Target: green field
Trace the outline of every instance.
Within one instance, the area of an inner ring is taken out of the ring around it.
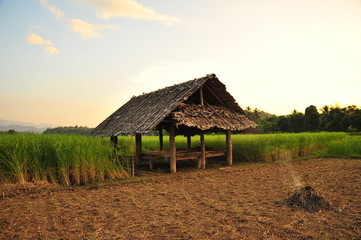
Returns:
[[[315,153],[315,155],[319,156],[334,157],[346,157],[355,158],[353,157],[360,158],[361,156],[361,136],[351,136],[347,137],[341,141],[335,142],[330,143],[326,148]]]
[[[97,138],[88,136],[68,135],[0,134],[0,183],[20,183],[36,181],[47,181],[67,185],[77,185],[107,179],[115,179],[127,176],[126,168],[127,163],[122,161],[122,156],[134,156],[134,137],[123,136],[119,137],[118,144],[120,150],[115,154],[109,138]],[[355,157],[361,157],[361,136],[350,136],[345,133],[300,133],[294,134],[289,133],[285,134],[232,135],[234,162],[269,162],[279,160],[287,160],[312,154],[319,156]],[[225,135],[206,135],[205,141],[207,147],[225,149]],[[143,151],[155,150],[159,148],[158,136],[143,136]],[[185,148],[187,144],[185,136],[176,136],[177,148]],[[193,146],[199,146],[199,136],[194,136],[192,140]],[[167,135],[164,139],[165,149],[169,147]]]
[[[336,144],[350,138],[347,133],[333,133],[324,132],[320,133],[294,133],[272,134],[232,135],[233,149],[233,157],[235,162],[269,162],[279,160],[288,160],[299,157],[310,155],[310,154],[328,147],[330,143]],[[225,135],[206,135],[205,142],[206,146],[225,150],[226,146],[225,139]],[[143,137],[143,151],[156,150],[159,148],[157,137]],[[177,148],[186,148],[187,145],[186,138],[182,136],[177,136],[176,140]],[[199,136],[196,136],[191,138],[193,146],[200,146]],[[166,150],[169,146],[167,137],[165,137],[164,142]],[[120,137],[118,141],[129,141],[127,137]]]
[[[125,176],[126,174],[121,164],[114,155],[113,148],[108,139],[95,138],[87,136],[71,135],[47,135],[25,134],[16,134],[12,135],[0,134],[0,182],[16,182],[20,183],[36,181],[44,181],[54,182],[67,185],[75,184],[77,185],[98,180],[113,179]]]

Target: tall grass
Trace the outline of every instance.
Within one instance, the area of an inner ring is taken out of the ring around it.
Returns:
[[[320,133],[295,133],[273,134],[232,135],[233,149],[233,157],[235,161],[256,162],[268,162],[278,160],[285,160],[308,155],[319,150],[327,147],[330,143],[340,141],[344,139],[348,136],[346,133],[333,133],[324,132]],[[206,135],[205,140],[206,146],[226,150],[225,136],[223,135]],[[151,137],[143,137],[143,151],[157,150],[159,148],[158,137]],[[186,148],[187,145],[186,138],[182,136],[177,136],[176,140],[177,148]],[[191,138],[193,146],[200,146],[199,136],[196,136]],[[166,136],[164,142],[165,149],[169,148],[168,139]]]
[[[123,156],[134,156],[135,142],[134,137],[123,136],[118,138],[118,150],[115,155],[113,147],[108,138],[96,138],[88,136],[68,135],[52,135],[18,134],[12,135],[0,134],[0,182],[20,183],[43,180],[67,185],[76,184],[82,184],[99,180],[121,178],[128,174],[125,170],[129,161]],[[329,156],[361,156],[360,136],[349,137],[346,133],[300,133],[294,134],[281,134],[232,135],[234,161],[243,162],[268,162],[278,160],[286,160],[311,154],[317,151],[323,150],[322,154]],[[226,150],[225,135],[205,135],[206,146]],[[153,151],[159,149],[159,141],[157,136],[143,136],[142,141],[143,151]],[[187,148],[186,138],[182,136],[176,136],[177,148]],[[191,144],[195,147],[200,145],[199,136],[193,136]],[[164,136],[164,148],[169,150],[169,138]]]
[[[112,179],[121,177],[126,174],[121,164],[118,159],[114,154],[112,145],[108,139],[95,138],[87,136],[69,135],[50,135],[20,134],[10,135],[2,134],[0,137],[0,182],[20,183],[43,180],[67,185],[76,184],[84,184],[96,180]]]
[[[318,150],[326,148],[330,143],[344,139],[348,135],[344,133],[287,133],[285,134],[250,135],[244,138],[240,137],[235,137],[233,141],[233,152],[235,160],[243,161],[262,162],[268,162],[278,160],[288,160],[295,158],[309,155]]]
[[[322,156],[343,157],[361,157],[361,136],[351,136],[347,137],[341,141],[330,143],[326,149],[319,151],[314,154],[317,156]]]

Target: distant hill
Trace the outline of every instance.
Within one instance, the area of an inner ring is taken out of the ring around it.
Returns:
[[[17,132],[29,132],[38,133],[42,133],[48,128],[39,128],[31,126],[27,126],[13,125],[9,125],[7,126],[0,126],[0,132],[7,132],[9,130],[15,130]]]
[[[42,133],[48,128],[56,127],[56,125],[48,124],[36,124],[29,122],[25,122],[9,120],[0,119],[0,131],[3,131],[14,130],[18,132],[25,132]]]

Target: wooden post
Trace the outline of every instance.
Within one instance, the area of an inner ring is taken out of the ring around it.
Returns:
[[[206,164],[205,151],[205,146],[204,135],[203,130],[200,135],[201,152],[201,155],[198,161],[198,168],[206,169],[205,168]]]
[[[161,129],[163,128],[159,129],[159,146],[160,144],[159,150],[162,151],[164,150],[163,137],[163,129]]]
[[[118,137],[116,136],[110,136],[110,139],[113,144],[113,147],[116,149],[118,141]]]
[[[206,169],[205,168],[206,163],[205,152],[205,148],[204,133],[202,130],[200,136],[201,151],[201,155],[199,159],[198,160],[198,168]],[[201,86],[200,91],[200,105],[204,105],[203,88],[203,86]]]
[[[203,91],[203,86],[199,89],[200,91],[200,105],[204,105]]]
[[[139,166],[141,165],[141,161],[142,145],[142,135],[140,133],[136,133],[135,137],[136,141],[136,157],[135,162],[136,160],[136,165]]]
[[[192,148],[192,144],[191,137],[189,134],[187,137],[187,143],[188,149],[191,149]]]
[[[175,173],[176,171],[176,151],[175,134],[175,124],[171,122],[169,132],[169,136],[170,154],[170,171],[171,173]]]
[[[132,149],[132,153],[130,159],[131,175],[131,177],[134,177],[135,173],[135,168],[134,164],[135,166],[134,157],[134,146],[132,146],[131,149]]]
[[[227,160],[229,166],[232,166],[233,162],[232,147],[232,143],[231,132],[232,131],[228,130],[226,132],[226,140]]]
[[[118,137],[116,136],[110,136],[110,140],[113,144],[113,153],[116,154],[117,150]]]

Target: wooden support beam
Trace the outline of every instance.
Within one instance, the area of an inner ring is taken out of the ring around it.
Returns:
[[[130,159],[131,171],[131,177],[134,177],[135,173],[135,165],[134,167],[135,163],[134,158],[132,155]],[[132,154],[134,150],[134,149],[132,145]]]
[[[227,156],[226,154],[227,158],[227,162],[229,166],[232,166],[233,162],[232,147],[232,143],[231,132],[232,131],[228,130],[226,132],[226,146]]]
[[[206,161],[205,152],[205,148],[204,133],[202,130],[200,136],[201,151],[201,155],[199,159],[198,160],[198,168],[200,168],[205,169]],[[200,105],[204,105],[203,87],[204,86],[201,86],[200,91]]]
[[[192,148],[192,144],[191,137],[189,134],[187,137],[187,145],[188,149],[191,149]]]
[[[159,148],[160,151],[164,150],[163,137],[163,129],[161,129],[163,128],[159,129],[159,143],[160,147]]]
[[[215,98],[216,96],[217,101],[218,100],[225,108],[226,106],[222,100],[220,99],[219,98],[212,90],[213,89],[209,88],[206,84],[207,89],[212,93]]]
[[[176,171],[176,151],[175,134],[175,125],[174,123],[170,123],[169,135],[170,155],[170,171],[171,173],[175,173]]]
[[[201,86],[199,90],[200,90],[200,105],[204,105],[203,89],[203,86]]]
[[[110,140],[113,144],[113,149],[114,147],[113,151],[115,155],[117,151],[117,149],[118,137],[116,136],[110,136]]]
[[[110,140],[113,144],[114,148],[118,147],[117,146],[118,141],[118,137],[116,136],[110,136]]]
[[[140,133],[136,133],[135,135],[136,145],[136,157],[135,162],[137,166],[140,166],[141,164],[142,158],[141,160],[142,146],[142,135]]]
[[[198,161],[198,168],[206,169],[205,168],[206,164],[206,160],[205,145],[204,135],[203,130],[200,135],[201,152],[201,155]]]

